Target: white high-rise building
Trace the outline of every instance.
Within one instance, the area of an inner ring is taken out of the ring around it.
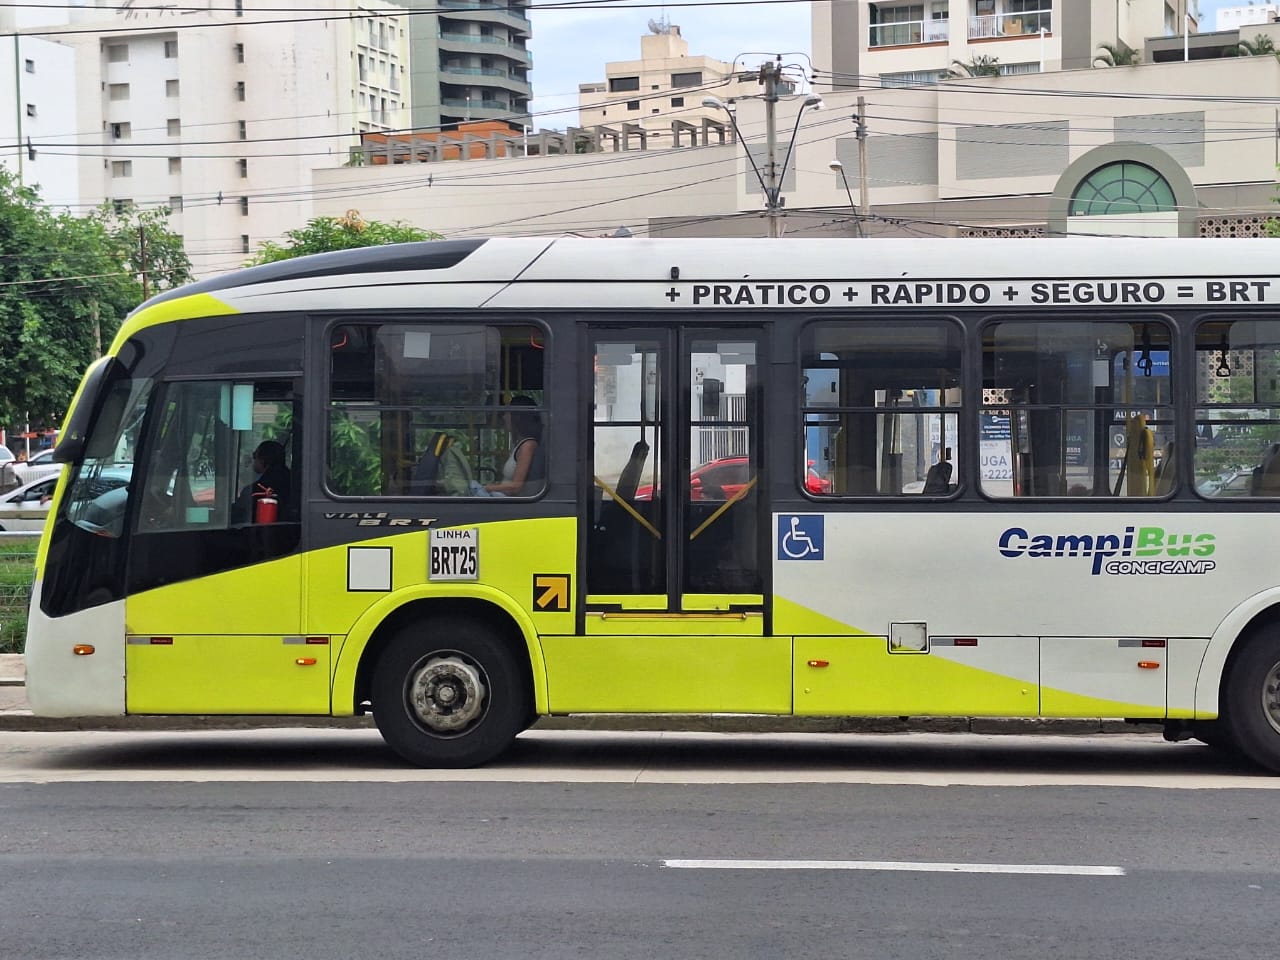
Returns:
[[[260,13],[249,3],[201,0],[178,11],[156,6],[136,10],[115,0],[100,0],[71,12],[70,26],[79,32],[58,38],[56,26],[44,34],[75,49],[77,111],[50,135],[78,134],[81,202],[171,208],[171,227],[183,236],[198,277],[238,267],[261,244],[305,223],[312,214],[311,170],[346,163],[360,132],[392,130],[406,125],[408,114],[406,11],[391,4],[333,0],[311,0],[302,11],[287,16],[266,0]],[[332,16],[355,11],[369,15],[352,18]]]
[[[1273,22],[1280,17],[1280,3],[1252,3],[1245,5],[1221,8],[1216,13],[1215,30],[1221,31]],[[1248,39],[1242,35],[1242,40]]]
[[[60,134],[74,128],[76,116],[74,50],[70,45],[23,33],[35,22],[46,23],[50,14],[66,19],[66,11],[33,10],[28,8],[0,8],[0,32],[17,34],[0,45],[0,144],[15,146],[0,151],[0,163],[24,185],[38,187],[42,200],[57,207],[78,208],[80,201],[77,157]]]

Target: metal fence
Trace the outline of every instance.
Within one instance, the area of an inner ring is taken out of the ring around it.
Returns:
[[[39,533],[0,533],[0,653],[22,653],[25,641],[28,609],[33,581],[36,552],[39,541]]]

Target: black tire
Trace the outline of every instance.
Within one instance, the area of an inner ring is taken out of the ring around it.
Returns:
[[[1249,638],[1232,667],[1226,682],[1226,695],[1224,699],[1226,727],[1230,734],[1230,740],[1243,755],[1273,773],[1280,773],[1280,632],[1269,630]]]
[[[1224,718],[1213,720],[1191,721],[1190,726],[1191,736],[1208,746],[1225,755],[1239,757],[1240,752],[1233,738],[1230,730]]]
[[[421,767],[461,768],[484,764],[504,751],[524,728],[532,709],[532,696],[523,671],[500,633],[488,624],[458,615],[416,621],[400,629],[377,661],[371,686],[374,720],[388,745],[408,762]]]

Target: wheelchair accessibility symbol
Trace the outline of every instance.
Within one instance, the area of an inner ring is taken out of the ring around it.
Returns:
[[[778,560],[822,560],[824,553],[824,517],[820,515],[783,515],[778,517]]]

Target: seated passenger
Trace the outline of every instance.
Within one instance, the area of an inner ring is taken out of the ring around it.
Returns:
[[[504,421],[513,441],[509,457],[503,468],[501,481],[485,484],[485,490],[491,493],[511,496],[530,495],[540,491],[545,477],[545,466],[544,455],[541,449],[541,418],[536,412],[512,412],[504,413]],[[525,396],[515,396],[510,399],[510,406],[533,407],[537,404],[532,398]]]

